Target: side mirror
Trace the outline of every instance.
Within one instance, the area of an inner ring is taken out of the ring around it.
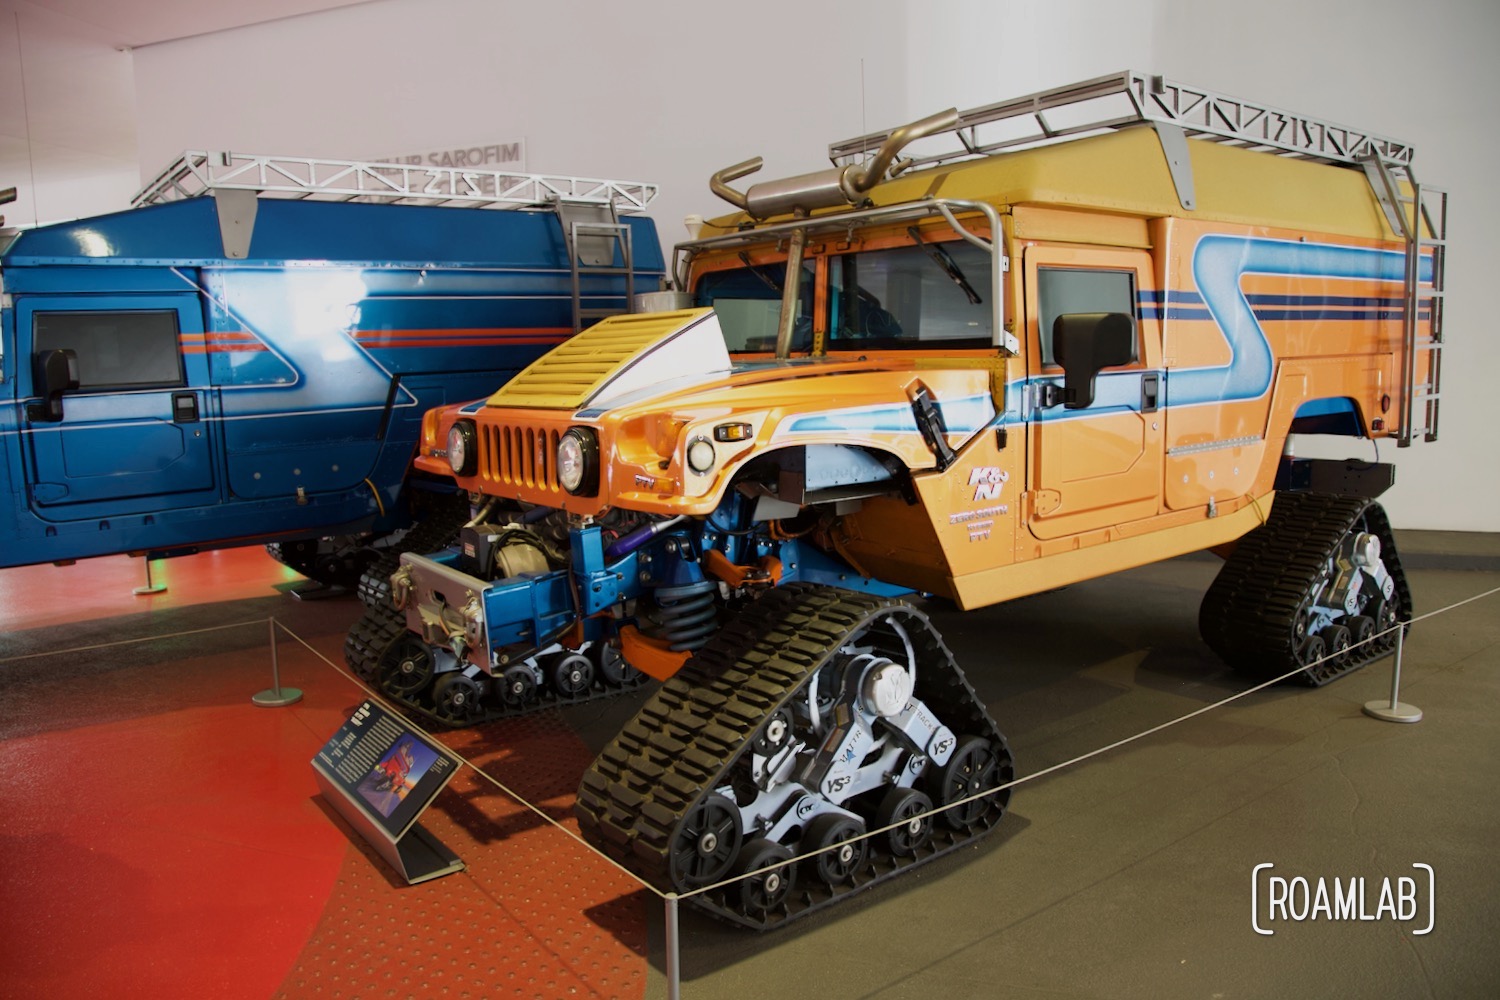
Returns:
[[[80,386],[79,367],[76,353],[71,349],[51,349],[35,355],[34,386],[43,398],[43,402],[28,406],[28,418],[37,422],[60,422],[63,417],[62,395],[66,391],[76,389]]]
[[[1058,316],[1053,325],[1053,348],[1056,359],[1065,371],[1063,402],[1067,409],[1085,408],[1093,403],[1095,378],[1103,368],[1128,364],[1134,360],[1136,339],[1134,318],[1123,313],[1077,313]]]

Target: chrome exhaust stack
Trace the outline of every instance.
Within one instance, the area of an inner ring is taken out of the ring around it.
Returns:
[[[864,195],[882,179],[902,149],[916,139],[955,127],[958,120],[958,109],[952,108],[893,130],[867,165],[853,164],[754,185],[743,193],[730,187],[728,183],[760,170],[764,159],[756,157],[716,172],[709,181],[712,192],[759,221],[785,213],[801,219],[820,208],[856,206],[864,201]],[[803,256],[806,243],[806,230],[800,227],[793,232],[789,248],[776,346],[776,358],[787,359],[790,353],[800,295]]]
[[[892,132],[867,164],[853,164],[757,184],[742,192],[729,187],[729,182],[758,171],[763,164],[762,158],[757,157],[719,171],[710,179],[710,188],[717,195],[758,221],[782,214],[805,215],[817,209],[859,205],[866,193],[880,181],[904,147],[919,138],[954,127],[959,119],[957,109],[950,109],[901,127]]]

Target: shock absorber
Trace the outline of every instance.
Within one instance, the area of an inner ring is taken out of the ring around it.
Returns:
[[[694,582],[677,585],[664,585],[656,588],[654,595],[659,611],[657,616],[663,637],[669,642],[671,651],[691,651],[702,647],[716,628],[714,599],[717,585],[714,581],[701,579]]]

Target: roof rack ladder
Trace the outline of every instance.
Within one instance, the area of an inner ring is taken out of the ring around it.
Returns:
[[[573,328],[575,333],[599,319],[632,311],[634,300],[634,268],[630,225],[619,222],[611,205],[581,204],[558,200],[555,206],[564,231],[570,263]],[[623,307],[584,307],[584,277],[624,275],[626,288]]]
[[[1376,154],[1360,159],[1390,226],[1405,241],[1405,264],[1403,281],[1400,422],[1397,445],[1406,448],[1419,434],[1427,441],[1437,440],[1440,392],[1447,214],[1447,192],[1422,187],[1409,164],[1394,162]],[[1422,306],[1427,306],[1427,336],[1422,336]],[[1424,288],[1424,262],[1429,266],[1428,283]],[[1427,354],[1426,365],[1418,365],[1421,354]]]

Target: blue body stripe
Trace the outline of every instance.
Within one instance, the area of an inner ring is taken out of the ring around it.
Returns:
[[[919,433],[911,407],[895,404],[838,410],[795,417],[786,425],[785,434],[810,434],[854,431],[896,433]],[[990,395],[983,394],[942,402],[938,406],[949,434],[971,435],[985,427],[994,419],[995,409]]]
[[[1400,282],[1404,278],[1405,258],[1404,252],[1210,234],[1198,240],[1191,266],[1200,295],[1231,349],[1230,364],[1169,372],[1166,397],[1171,406],[1182,406],[1260,398],[1270,388],[1275,364],[1269,341],[1239,283],[1245,274]],[[1423,260],[1422,280],[1430,280],[1431,258]]]

